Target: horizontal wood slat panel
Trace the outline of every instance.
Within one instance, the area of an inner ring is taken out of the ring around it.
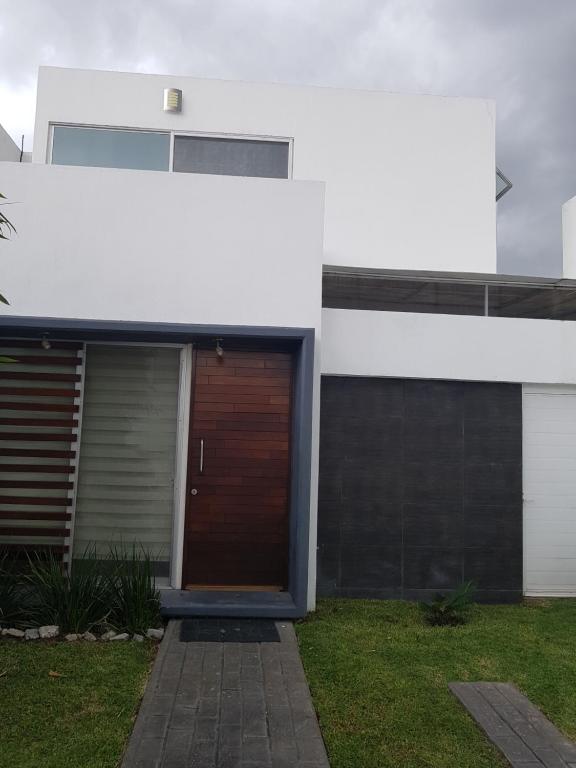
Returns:
[[[288,414],[289,410],[289,404],[272,404],[224,402],[212,402],[208,403],[204,402],[195,402],[195,411],[199,412],[222,413],[232,413],[243,414],[247,413],[264,414]]]
[[[65,442],[69,443],[73,441],[73,434],[71,431],[64,433],[52,433],[48,434],[42,433],[36,433],[0,432],[0,441],[27,442]]]
[[[43,366],[52,366],[59,367],[63,366],[70,367],[75,367],[81,365],[81,358],[75,357],[64,357],[32,355],[16,353],[9,353],[8,355],[14,363]]]
[[[20,372],[0,370],[0,381],[4,380],[27,381],[36,381],[34,382],[44,381],[58,383],[71,382],[78,383],[82,380],[80,374],[72,373],[49,373],[36,371],[30,372]]]
[[[287,382],[279,383],[272,381],[268,384],[259,386],[233,386],[233,390],[234,394],[269,395],[289,395],[290,388]],[[222,379],[218,379],[211,383],[202,383],[200,378],[195,392],[198,394],[231,394],[231,385],[222,382]]]
[[[255,512],[268,513],[271,520],[286,509],[286,499],[263,499],[257,502],[253,497],[240,497],[233,495],[226,497],[221,497],[216,501],[210,501],[205,503],[205,509],[209,512],[213,519],[218,519],[218,516],[222,513],[236,512],[238,515],[242,515],[243,511],[250,512]],[[197,495],[198,507],[202,503]],[[207,531],[211,526],[207,523],[205,527]]]
[[[248,467],[242,466],[242,476],[239,476],[237,472],[231,472],[229,477],[222,472],[217,480],[209,481],[204,479],[201,486],[209,489],[212,486],[221,488],[226,486],[237,487],[256,486],[264,491],[268,486],[277,488],[276,484],[272,485],[277,477],[286,477],[288,474],[287,468],[283,467],[280,469],[272,471],[262,469],[260,473],[247,473]],[[201,483],[197,483],[198,488]]]
[[[285,458],[272,460],[265,456],[267,462],[263,462],[259,459],[253,459],[240,457],[234,460],[242,471],[242,482],[253,479],[276,477],[281,477],[286,478],[289,474],[289,467],[286,466]],[[225,477],[224,469],[230,465],[228,459],[222,458],[211,458],[211,469],[221,471],[221,477]],[[277,468],[276,464],[280,464]]]
[[[241,530],[239,529],[235,530],[228,525],[227,530],[219,531],[212,531],[206,532],[203,528],[189,529],[188,534],[192,537],[198,536],[202,538],[202,543],[204,548],[211,547],[215,548],[222,544],[228,544],[233,537],[236,546],[245,544],[250,546],[250,551],[253,552],[255,548],[260,547],[266,548],[270,545],[282,545],[285,541],[285,532],[282,530],[275,534],[268,532],[266,536],[257,537],[255,534],[255,529]],[[250,562],[250,568],[252,574],[253,572],[254,564]],[[277,570],[277,564],[273,568]],[[254,557],[252,553],[250,560]]]
[[[282,510],[277,510],[276,514],[265,511],[259,513],[252,511],[236,511],[214,519],[210,510],[206,508],[202,515],[195,516],[185,530],[191,531],[196,530],[203,531],[207,535],[214,533],[238,532],[249,533],[256,540],[266,539],[270,535],[276,535],[280,532],[284,535],[284,528],[287,518]]]
[[[16,552],[20,549],[21,537],[54,537],[61,540],[50,551],[62,553],[66,551],[67,528],[71,515],[74,468],[72,461],[76,455],[75,445],[77,438],[80,389],[82,378],[80,367],[83,361],[82,343],[50,340],[50,349],[44,349],[40,340],[0,339],[0,352],[10,360],[0,366],[0,457],[8,459],[0,463],[0,504],[13,508],[0,510],[0,521],[19,521],[20,525],[0,525],[0,536],[8,539]],[[26,542],[26,551],[39,550],[39,545]],[[53,524],[52,528],[39,528],[42,523]]]
[[[73,483],[68,481],[54,481],[10,480],[0,480],[0,488],[17,489],[66,490],[71,490],[73,487]]]
[[[14,426],[49,427],[54,427],[74,429],[78,426],[78,420],[72,419],[50,419],[28,418],[11,417],[9,418],[0,418],[0,426]]]
[[[252,525],[260,527],[264,522],[264,524],[270,519],[270,513],[267,509],[263,511],[246,509],[241,511],[240,516],[237,510],[226,513],[219,509],[218,520],[218,526],[225,526],[227,530],[233,530],[235,525],[240,518],[248,526]],[[195,517],[191,527],[197,524],[205,524],[210,521],[210,512]],[[285,514],[278,514],[275,519],[277,520],[279,526],[285,526],[287,518]]]
[[[65,528],[35,527],[5,527],[0,525],[0,536],[29,537],[64,537],[68,534]]]
[[[0,466],[0,472],[19,473],[53,473],[63,475],[67,475],[72,471],[68,464],[63,465],[41,464],[22,464],[2,463]]]
[[[224,414],[220,412],[196,412],[194,424],[201,428],[201,422],[219,420],[224,420],[226,426],[230,426],[231,429],[236,428],[232,425],[239,422],[245,425],[241,428],[254,428],[256,423],[259,425],[264,423],[285,425],[289,420],[289,415],[280,413],[266,414],[259,414],[258,418],[252,416],[248,417],[242,414],[228,412]]]
[[[257,460],[258,459],[262,460],[279,459],[284,459],[288,456],[288,451],[275,450],[269,449],[258,449],[257,444],[255,448],[244,448],[237,446],[233,448],[214,448],[210,447],[205,450],[205,457],[224,459],[236,459],[236,458]]]
[[[65,497],[38,497],[8,496],[0,495],[0,504],[13,505],[51,506],[70,506],[72,503],[72,499]]]
[[[195,420],[198,430],[209,430],[214,432],[214,437],[222,437],[236,431],[241,431],[252,436],[263,435],[262,439],[273,439],[273,433],[279,433],[284,434],[286,431],[286,423],[274,422],[264,422],[259,419],[254,418],[252,422],[248,420],[234,421],[227,419],[204,419],[199,417]]]
[[[25,339],[0,339],[0,348],[21,349],[42,349],[41,345],[42,339],[35,340]],[[82,344],[78,342],[58,341],[54,341],[50,340],[50,350],[70,350],[76,352],[80,351],[82,348]]]
[[[257,370],[253,371],[258,375],[252,377],[250,369],[242,369],[238,376],[223,375],[221,371],[220,375],[215,375],[210,372],[207,374],[199,374],[197,377],[197,384],[204,386],[213,384],[221,387],[228,386],[235,390],[236,386],[248,387],[252,386],[257,387],[264,387],[277,386],[284,387],[288,385],[287,376],[277,375],[283,372],[270,372],[270,374],[262,376],[262,371]]]
[[[27,387],[0,386],[0,397],[11,396],[40,397],[48,397],[72,399],[80,395],[76,389],[63,389],[52,387],[39,388]]]
[[[34,510],[20,511],[18,510],[0,511],[0,520],[42,521],[57,521],[61,522],[70,521],[73,516],[67,512],[47,512],[43,510]]]
[[[290,406],[289,402],[276,403],[273,398],[269,398],[269,402],[264,405],[249,403],[234,403],[234,413],[249,413],[253,414],[268,413],[288,414],[290,410]]]
[[[15,448],[3,446],[0,445],[0,456],[9,457],[49,458],[72,459],[76,456],[76,450],[43,449],[39,447],[37,448]]]
[[[196,398],[196,402],[214,403],[229,402],[230,398],[230,393],[205,393],[197,392]],[[234,401],[237,403],[261,403],[263,396],[262,394],[254,394],[234,393]],[[289,397],[286,395],[266,395],[268,404],[283,404],[287,405],[289,402]]]
[[[269,360],[251,357],[246,359],[231,357],[229,352],[225,356],[229,363],[227,370],[251,369],[266,370],[274,370],[278,369],[291,370],[291,358],[287,355],[287,359]],[[220,370],[223,368],[222,363],[215,360],[204,359],[198,361],[197,366],[199,372],[205,372],[205,369],[216,369]]]
[[[236,349],[224,350],[224,358],[219,358],[215,353],[213,346],[209,348],[199,349],[197,357],[197,365],[208,364],[214,364],[221,365],[225,363],[231,364],[232,360],[261,360],[273,363],[277,361],[291,361],[291,354],[288,352],[280,352],[275,350],[248,350]],[[277,342],[273,345],[277,348]]]
[[[38,411],[61,412],[78,412],[80,407],[76,404],[67,402],[59,403],[48,403],[12,402],[5,401],[0,403],[0,410],[19,410],[35,412]]]
[[[62,554],[68,552],[70,546],[59,544],[39,544],[6,542],[2,544],[2,548],[11,550],[17,552],[21,551],[24,552],[50,552]]]

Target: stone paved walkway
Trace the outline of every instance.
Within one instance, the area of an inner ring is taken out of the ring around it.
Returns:
[[[330,768],[300,658],[293,626],[287,622],[275,622],[282,642],[248,643],[224,642],[181,642],[180,637],[180,621],[171,621],[159,651],[123,761],[122,768]]]
[[[576,768],[576,744],[564,737],[552,723],[512,684],[479,682],[481,683],[451,683],[450,688],[491,740],[500,750],[514,768]]]

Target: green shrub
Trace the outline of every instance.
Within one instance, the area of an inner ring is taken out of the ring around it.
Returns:
[[[29,571],[24,578],[30,589],[30,604],[28,608],[30,623],[37,626],[51,624],[58,625],[62,632],[82,633],[105,623],[108,617],[112,597],[110,580],[103,572],[101,564],[96,558],[94,549],[90,547],[85,550],[79,561],[75,561],[73,569],[69,570],[51,552],[44,556],[36,555],[29,559]]]
[[[14,560],[5,552],[0,552],[0,626],[26,626],[59,625],[61,632],[80,633],[107,625],[119,631],[138,633],[160,624],[160,598],[154,582],[153,562],[148,552],[138,545],[111,547],[107,556],[101,557],[94,546],[89,546],[79,558],[75,558],[71,569],[67,569],[60,560],[51,552],[29,556],[25,573],[17,571]]]
[[[107,621],[113,628],[133,633],[143,633],[147,628],[159,626],[160,620],[160,597],[154,581],[153,562],[149,553],[142,547],[134,544],[130,547],[122,546],[110,550],[110,560],[113,566],[109,577],[112,591],[111,611]]]
[[[22,584],[21,576],[18,571],[14,557],[5,549],[0,550],[0,626],[5,627],[19,625],[23,624],[25,620],[25,596]]]
[[[466,623],[468,616],[468,612],[473,602],[473,595],[475,590],[473,582],[469,581],[462,584],[450,594],[437,594],[430,603],[420,603],[425,622],[432,626],[454,626]]]

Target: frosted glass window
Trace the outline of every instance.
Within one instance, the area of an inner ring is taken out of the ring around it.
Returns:
[[[170,135],[166,133],[66,126],[55,126],[53,130],[52,164],[148,170],[169,170]]]
[[[168,576],[174,511],[174,489],[176,454],[179,375],[179,350],[174,348],[155,348],[88,345],[86,358],[84,400],[74,540],[74,553],[76,557],[89,545],[95,544],[101,554],[107,553],[110,543],[142,544],[157,561],[157,576]]]
[[[278,178],[288,178],[289,144],[286,142],[192,136],[175,136],[173,170],[179,172],[236,176]]]

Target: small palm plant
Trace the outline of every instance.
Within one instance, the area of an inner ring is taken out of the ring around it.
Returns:
[[[468,612],[473,602],[473,596],[475,589],[473,582],[469,581],[463,583],[455,590],[448,594],[437,594],[430,603],[420,603],[425,622],[432,626],[455,626],[465,624],[468,618]]]

